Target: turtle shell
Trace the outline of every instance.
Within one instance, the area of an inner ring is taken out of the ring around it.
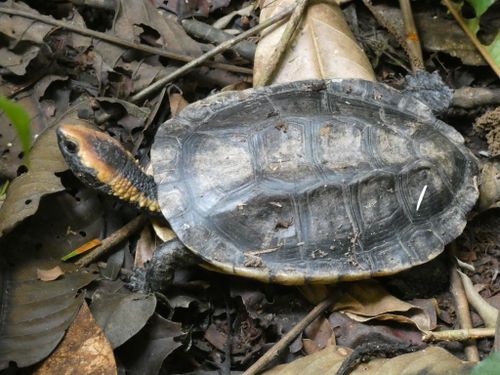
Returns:
[[[463,144],[463,138],[456,130],[435,118],[428,107],[412,97],[381,84],[358,80],[333,80],[329,81],[303,81],[215,95],[186,107],[179,115],[163,124],[157,134],[152,152],[153,167],[161,210],[182,242],[207,263],[221,271],[282,284],[326,283],[342,280],[353,280],[394,273],[428,261],[442,252],[445,245],[461,234],[466,222],[466,214],[473,206],[478,196],[476,177],[478,169],[474,156]]]

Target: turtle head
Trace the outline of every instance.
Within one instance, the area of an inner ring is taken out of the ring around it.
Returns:
[[[111,137],[101,132],[83,125],[71,125],[65,124],[60,126],[56,131],[60,150],[67,164],[74,174],[83,182],[90,187],[107,192],[109,185],[116,176],[120,168],[116,159],[111,157],[117,153],[127,153],[119,143]]]
[[[123,148],[121,144],[109,135],[84,125],[78,125],[62,124],[56,131],[60,150],[67,164],[74,174],[85,184],[104,193],[116,196],[143,209],[155,212],[159,210],[156,195],[157,190],[156,185],[152,177],[148,175],[140,168],[131,154]]]

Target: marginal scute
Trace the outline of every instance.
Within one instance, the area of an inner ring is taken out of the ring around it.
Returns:
[[[478,170],[475,158],[463,145],[463,140],[454,129],[435,119],[429,109],[418,100],[377,83],[355,80],[296,82],[233,93],[222,93],[186,107],[179,116],[168,121],[159,129],[152,156],[162,212],[182,242],[212,268],[264,281],[287,284],[326,283],[342,280],[354,280],[398,272],[429,260],[443,251],[444,246],[460,234],[478,195],[475,185]]]

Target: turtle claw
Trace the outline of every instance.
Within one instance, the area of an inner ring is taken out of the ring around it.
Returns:
[[[192,266],[199,263],[199,259],[191,252],[178,240],[174,239],[166,242],[156,249],[151,260],[146,263],[144,268],[136,268],[128,284],[129,288],[135,291],[146,293],[162,292],[168,288],[172,283],[175,273],[176,268]]]

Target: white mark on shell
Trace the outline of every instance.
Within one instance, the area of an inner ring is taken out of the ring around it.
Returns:
[[[427,189],[427,185],[425,185],[422,190],[419,197],[416,208],[416,211],[418,211],[423,200],[425,193]]]

